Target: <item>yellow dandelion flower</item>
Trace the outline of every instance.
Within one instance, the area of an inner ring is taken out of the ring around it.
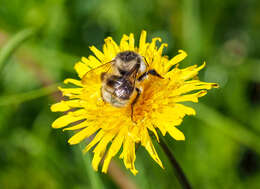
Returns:
[[[139,143],[143,146],[154,160],[163,168],[162,163],[153,145],[149,132],[153,132],[159,143],[159,139],[157,134],[158,129],[164,137],[167,133],[176,140],[185,140],[184,134],[176,127],[181,124],[184,115],[195,115],[195,110],[182,104],[185,101],[198,102],[198,98],[206,95],[207,90],[218,87],[218,84],[203,82],[197,79],[198,72],[205,67],[205,63],[200,66],[195,65],[182,69],[178,68],[178,63],[182,61],[187,55],[183,50],[179,50],[179,53],[174,57],[170,59],[162,54],[164,48],[168,45],[164,43],[158,48],[155,43],[162,40],[159,38],[153,38],[151,42],[146,42],[146,32],[142,31],[139,42],[139,46],[135,46],[134,34],[123,35],[119,45],[110,37],[106,38],[103,47],[103,52],[99,50],[94,46],[90,47],[95,56],[90,55],[88,58],[82,58],[80,62],[76,63],[75,68],[81,80],[67,79],[63,82],[66,84],[71,83],[78,87],[70,88],[59,88],[67,100],[63,100],[51,106],[53,112],[69,112],[54,121],[52,125],[53,128],[60,128],[67,127],[63,130],[75,130],[76,134],[69,139],[70,144],[77,144],[92,136],[93,139],[88,143],[84,150],[86,152],[93,148],[94,156],[92,162],[93,169],[98,171],[98,167],[103,158],[102,172],[106,173],[111,159],[122,149],[120,156],[126,166],[134,175],[138,172],[134,165],[136,157],[135,152],[135,145]],[[102,100],[101,91],[102,82],[100,76],[102,71],[93,71],[91,75],[86,80],[85,75],[91,70],[100,67],[104,64],[113,60],[121,52],[129,51],[137,53],[143,58],[150,70],[153,69],[164,79],[150,75],[140,82],[136,81],[142,89],[141,94],[131,110],[131,102],[122,107],[116,107]],[[174,65],[175,67],[169,71]]]

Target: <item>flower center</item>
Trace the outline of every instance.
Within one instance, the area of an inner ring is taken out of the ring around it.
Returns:
[[[133,111],[133,117],[135,122],[138,122],[143,120],[146,116],[150,116],[153,111],[158,108],[158,103],[160,106],[160,102],[158,97],[160,97],[160,91],[165,90],[165,81],[162,79],[153,76],[148,79],[149,80],[143,81],[142,86],[143,89],[141,94],[138,100],[134,106]]]

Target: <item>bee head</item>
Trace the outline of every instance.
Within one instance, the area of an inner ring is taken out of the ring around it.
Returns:
[[[141,58],[139,54],[138,54],[133,51],[123,51],[125,52],[120,52],[115,58],[116,66],[121,69],[127,71],[131,69],[132,67],[138,63],[138,65],[141,61]]]
[[[136,53],[132,51],[126,51],[119,53],[117,56],[117,58],[121,59],[121,61],[125,62],[129,62],[135,60],[139,58],[139,55]]]

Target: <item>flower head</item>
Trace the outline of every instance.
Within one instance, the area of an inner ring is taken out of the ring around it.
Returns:
[[[71,83],[78,87],[70,88],[59,88],[67,100],[63,100],[51,106],[53,112],[69,112],[54,121],[52,125],[53,128],[60,128],[67,127],[63,130],[75,130],[76,134],[69,139],[69,144],[77,144],[93,135],[93,139],[88,143],[84,150],[86,152],[93,148],[94,156],[92,162],[93,169],[97,170],[102,159],[104,158],[102,172],[107,172],[108,167],[111,160],[119,151],[122,146],[122,151],[120,157],[124,162],[125,166],[134,174],[138,172],[135,167],[134,163],[136,158],[135,151],[135,146],[138,142],[143,146],[154,160],[162,167],[162,163],[152,143],[149,132],[153,133],[159,142],[157,134],[158,130],[164,135],[168,134],[176,140],[185,140],[184,134],[176,127],[182,123],[184,115],[195,115],[195,110],[180,103],[188,101],[198,102],[198,98],[204,96],[208,90],[218,86],[217,84],[203,82],[197,79],[197,74],[205,65],[205,63],[200,66],[192,66],[182,69],[178,68],[178,63],[182,61],[187,55],[183,50],[179,50],[179,54],[170,59],[162,54],[164,48],[168,45],[164,43],[158,48],[155,43],[162,40],[159,38],[153,38],[151,42],[146,42],[146,32],[142,31],[140,38],[139,45],[135,47],[135,42],[133,34],[128,35],[123,35],[119,45],[110,37],[106,38],[103,47],[103,52],[99,50],[94,46],[90,47],[95,56],[90,55],[88,58],[82,58],[80,62],[76,63],[75,68],[81,80],[67,79],[63,82],[66,84]],[[102,82],[100,78],[101,71],[94,72],[85,82],[84,77],[86,73],[95,68],[114,59],[118,53],[129,50],[135,52],[143,57],[149,66],[149,69],[155,69],[163,78],[156,77],[151,75],[140,83],[142,91],[137,101],[133,107],[133,117],[131,117],[131,104],[119,108],[103,101],[101,95],[101,89]]]

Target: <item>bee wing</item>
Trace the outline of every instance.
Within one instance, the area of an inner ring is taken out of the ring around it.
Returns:
[[[112,66],[114,62],[115,61],[111,61],[106,63],[105,63],[95,68],[94,68],[87,72],[85,74],[82,78],[82,82],[83,84],[87,84],[90,79],[93,78],[100,78],[102,73],[106,73],[110,71]]]
[[[123,76],[124,78],[128,78],[129,80],[133,82],[133,86],[135,86],[135,83],[137,79],[137,74],[139,70],[139,67],[138,66],[134,66],[128,73]]]

